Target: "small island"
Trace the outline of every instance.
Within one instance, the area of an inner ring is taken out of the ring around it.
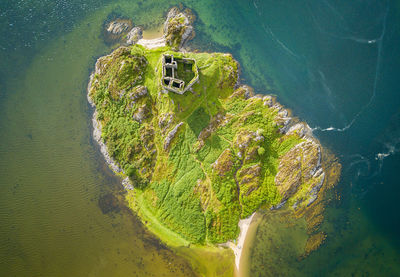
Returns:
[[[248,226],[254,213],[261,209],[288,209],[296,216],[311,215],[307,220],[310,226],[310,244],[305,252],[315,249],[324,240],[324,235],[315,228],[321,221],[322,208],[311,209],[320,203],[326,190],[333,182],[328,176],[339,176],[340,168],[337,162],[333,169],[324,163],[324,151],[306,123],[299,121],[272,96],[255,94],[251,87],[241,84],[239,80],[239,63],[228,53],[203,53],[185,50],[186,42],[194,36],[193,22],[195,17],[188,9],[172,8],[167,15],[163,37],[153,40],[142,40],[140,27],[135,27],[124,36],[125,44],[108,55],[98,59],[88,87],[88,99],[95,109],[93,117],[94,137],[101,147],[101,151],[113,171],[122,177],[130,207],[136,212],[148,229],[169,245],[180,246],[201,245],[211,247],[231,246],[235,253],[237,266]],[[111,29],[123,30],[114,24]]]

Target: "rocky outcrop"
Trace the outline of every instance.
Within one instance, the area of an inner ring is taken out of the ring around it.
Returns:
[[[271,95],[268,95],[264,96],[262,100],[263,100],[263,105],[265,106],[272,107],[273,103],[274,105],[274,100],[272,96]]]
[[[129,47],[119,47],[112,54],[100,58],[96,63],[95,71],[90,77],[88,99],[97,110],[93,117],[94,135],[108,164],[115,171],[126,178],[122,183],[127,190],[134,188],[144,191],[143,203],[158,212],[157,219],[167,228],[191,242],[200,243],[216,243],[237,239],[239,219],[248,217],[260,208],[281,208],[285,203],[295,212],[316,206],[322,198],[331,169],[321,166],[322,148],[307,124],[291,117],[290,111],[278,103],[273,96],[255,94],[252,88],[238,83],[239,66],[230,54],[187,53],[183,51],[175,56],[194,57],[199,63],[201,83],[196,83],[192,92],[180,97],[174,94],[163,93],[160,78],[161,62],[156,56],[171,52],[170,47],[150,49],[168,44],[175,50],[183,47],[188,40],[194,36],[193,27],[194,16],[187,10],[172,8],[169,12],[165,23],[163,37],[153,40],[143,40],[141,28],[114,23],[108,25],[106,31],[114,35],[123,35],[124,41]]]
[[[170,145],[172,141],[179,129],[184,123],[182,122],[180,122],[169,132],[165,139],[164,144],[164,150],[168,150]]]
[[[260,131],[253,132],[245,131],[241,131],[236,138],[235,142],[235,146],[244,151],[248,148],[252,141],[263,141],[264,139],[264,137],[258,132]]]
[[[133,27],[129,32],[126,37],[126,41],[127,45],[131,45],[136,44],[141,38],[142,40],[143,35],[143,31],[141,27]]]
[[[119,173],[124,173],[119,164],[110,156],[106,145],[101,137],[102,128],[101,124],[97,119],[97,112],[96,110],[93,114],[92,120],[93,130],[93,139],[99,144],[100,150],[104,158],[109,166],[114,172]],[[129,177],[125,177],[122,182],[122,184],[126,190],[133,190],[133,185]],[[90,105],[93,107],[95,106],[93,102],[90,98],[88,92],[88,97]],[[91,85],[91,81],[90,80],[89,85]],[[91,78],[92,80],[92,75]]]
[[[237,156],[241,159],[245,159],[245,161],[250,162],[254,157],[255,156],[260,144],[264,141],[264,138],[260,131],[258,130],[254,132],[249,131],[245,130],[242,130],[236,137],[234,141],[234,146],[238,149]]]
[[[129,99],[134,101],[139,99],[143,97],[148,95],[148,92],[147,87],[146,87],[142,85],[138,85],[129,93],[128,97]]]
[[[236,178],[242,195],[248,196],[255,191],[260,187],[260,180],[262,169],[261,165],[262,164],[258,163],[250,166],[242,167],[238,172]]]
[[[101,123],[97,121],[97,111],[95,111],[92,118],[93,130],[93,137],[95,141],[99,143],[101,153],[102,153],[106,161],[114,172],[119,173],[123,172],[123,171],[120,167],[120,166],[110,155],[106,146],[101,137],[102,129]]]
[[[232,151],[229,149],[225,149],[218,158],[213,164],[212,166],[216,171],[218,175],[222,177],[226,175],[229,172],[231,172],[234,164],[234,157]]]
[[[275,122],[277,123],[280,128],[280,132],[285,134],[290,125],[292,121],[292,119],[290,116],[289,111],[285,109],[278,103],[274,103],[271,107],[277,111],[277,114],[275,118]]]
[[[181,11],[176,7],[172,7],[168,13],[167,18],[164,25],[163,33],[166,40],[166,44],[171,46],[176,49],[179,49],[183,47],[187,41],[193,38],[195,34],[194,29],[192,25],[195,18],[192,12],[188,9]]]
[[[312,131],[310,127],[306,123],[302,122],[295,124],[289,128],[286,134],[289,135],[297,134],[299,137],[304,138],[304,137],[308,138],[312,138]]]
[[[143,32],[142,28],[137,26],[133,27],[132,21],[128,19],[117,19],[110,22],[105,25],[103,32],[104,41],[108,44],[113,44],[123,40],[123,44],[130,45],[139,44],[151,49],[168,45],[177,50],[183,48],[187,42],[195,36],[194,29],[192,25],[195,19],[194,15],[190,9],[181,10],[176,7],[174,7],[169,10],[163,29],[163,37],[152,39],[143,39]]]
[[[170,112],[168,113],[162,114],[159,116],[158,125],[162,133],[165,134],[166,130],[168,130],[174,120],[175,116],[174,113]]]
[[[114,99],[119,99],[121,95],[138,85],[143,79],[145,68],[148,62],[143,56],[132,55],[129,48],[123,46],[118,48],[111,54],[98,59],[95,65],[95,74],[102,78],[104,77],[112,79],[112,81],[108,83],[108,90]],[[92,88],[96,87],[96,80],[91,84]]]
[[[141,123],[147,118],[148,118],[150,111],[150,110],[145,103],[143,105],[139,107],[136,113],[132,116],[133,120],[138,121],[140,123]]]
[[[123,33],[123,32],[127,31],[130,26],[129,21],[121,20],[118,19],[118,20],[110,22],[107,28],[107,32],[108,32],[114,35],[118,35]]]
[[[247,100],[254,96],[254,92],[252,88],[246,85],[241,85],[240,87],[235,90],[231,96],[229,96],[229,98],[240,97]]]
[[[297,205],[301,202],[308,201],[307,205],[311,203],[316,199],[319,190],[323,183],[325,174],[321,166],[321,146],[312,140],[307,139],[307,140],[297,145],[287,152],[280,160],[278,172],[275,178],[275,183],[279,192],[282,196],[284,201],[293,196],[294,196]]]
[[[272,207],[272,209],[280,209],[289,199],[294,208],[300,205],[309,205],[317,199],[319,191],[325,180],[325,172],[321,165],[321,147],[318,141],[314,138],[311,128],[305,123],[300,121],[296,118],[292,118],[290,112],[277,102],[274,96],[268,95],[255,95],[252,89],[246,86],[240,86],[229,98],[239,97],[248,101],[260,101],[256,99],[263,100],[263,105],[275,110],[275,114],[274,121],[279,128],[279,132],[284,135],[283,139],[293,136],[299,137],[304,140],[295,146],[288,152],[279,158],[279,164],[278,171],[275,178],[275,184],[282,198],[280,203]],[[236,149],[238,149],[237,155],[243,162],[242,167],[247,170],[239,169],[237,176],[238,182],[241,186],[245,185],[250,187],[245,191],[248,194],[257,189],[258,177],[257,165],[246,168],[245,164],[254,161],[256,156],[265,150],[257,146],[257,141],[263,141],[264,137],[258,132],[242,131],[236,135],[234,142]],[[255,114],[251,111],[241,117],[244,124],[249,117]]]
[[[117,42],[121,40],[128,32],[132,27],[133,25],[131,20],[127,19],[116,19],[106,24],[103,31],[104,41],[108,44],[116,43]]]

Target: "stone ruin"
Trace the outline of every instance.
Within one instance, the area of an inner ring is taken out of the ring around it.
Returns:
[[[162,78],[161,82],[164,89],[179,94],[183,94],[193,86],[193,84],[197,82],[199,77],[196,62],[194,59],[186,58],[177,58],[170,54],[164,54],[162,58]]]

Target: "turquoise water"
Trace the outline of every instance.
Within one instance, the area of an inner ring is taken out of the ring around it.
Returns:
[[[297,260],[300,245],[290,241],[303,236],[301,232],[279,231],[268,225],[268,216],[258,231],[259,235],[251,253],[252,276],[302,275],[311,276],[399,276],[400,218],[396,204],[400,196],[397,174],[400,164],[400,87],[398,80],[400,66],[399,1],[334,1],[330,0],[286,1],[183,1],[197,13],[196,37],[191,45],[202,50],[231,52],[241,64],[243,82],[250,84],[260,93],[272,93],[297,115],[308,122],[317,137],[340,158],[343,165],[343,176],[335,191],[341,196],[328,207],[323,228],[328,235],[327,243],[303,261]],[[161,24],[163,15],[176,1],[64,1],[1,1],[0,8],[0,276],[171,276],[175,275],[190,276],[194,274],[187,261],[161,246],[121,204],[104,214],[97,203],[120,185],[107,168],[91,138],[90,111],[85,99],[85,87],[96,58],[110,51],[100,38],[102,22],[111,14],[129,17],[137,24],[152,29]],[[274,243],[267,242],[274,237]]]

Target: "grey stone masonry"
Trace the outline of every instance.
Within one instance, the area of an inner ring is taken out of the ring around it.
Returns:
[[[162,61],[162,78],[161,83],[164,89],[179,94],[183,94],[189,89],[198,81],[198,71],[195,59],[183,58],[176,58],[171,54],[163,54]],[[194,73],[194,77],[187,83],[179,77],[177,73],[178,71],[178,67],[182,67],[191,68],[192,72]]]

